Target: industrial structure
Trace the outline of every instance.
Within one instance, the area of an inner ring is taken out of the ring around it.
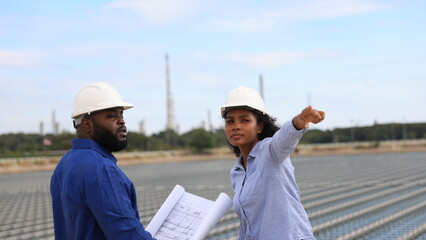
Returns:
[[[263,97],[261,98],[265,100],[264,96],[263,85],[263,77],[261,73],[259,76],[259,90],[260,96]]]
[[[58,135],[59,133],[59,123],[56,119],[56,113],[53,109],[52,114],[52,134],[54,135]]]
[[[175,122],[174,113],[174,108],[173,99],[171,94],[169,66],[168,59],[168,54],[165,55],[166,67],[166,90],[167,96],[166,94],[167,110],[167,117],[166,130],[172,130],[177,131]]]

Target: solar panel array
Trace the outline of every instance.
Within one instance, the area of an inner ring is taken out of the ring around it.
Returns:
[[[400,240],[417,239],[426,239],[426,152],[402,153],[326,156],[293,156],[292,160],[294,165],[303,203],[313,226],[315,235],[318,240],[343,239],[396,239]],[[230,187],[229,171],[235,160],[225,160],[137,165],[121,167],[136,186],[141,221],[146,226],[176,184],[183,186],[189,192],[213,200],[222,192],[234,196]],[[53,223],[49,187],[51,171],[0,175],[0,239],[53,239]],[[209,234],[207,239],[238,239],[239,219],[231,209]]]

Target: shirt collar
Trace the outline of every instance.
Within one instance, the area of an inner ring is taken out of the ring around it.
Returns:
[[[249,154],[249,157],[256,158],[256,157],[258,154],[260,147],[261,143],[261,139],[260,141],[258,141],[252,149]]]
[[[91,139],[88,139],[83,138],[79,139],[72,139],[71,141],[73,150],[74,149],[91,149],[98,152],[99,153],[106,158],[107,158],[115,162],[117,161],[117,160],[112,153],[109,152],[95,141]]]
[[[258,154],[260,148],[261,140],[257,142],[250,152],[248,158],[248,164],[254,160]],[[242,161],[242,157],[241,155],[238,159],[237,163],[234,169],[237,170],[239,169],[237,168],[243,168]]]

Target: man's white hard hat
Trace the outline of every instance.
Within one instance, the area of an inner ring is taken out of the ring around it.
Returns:
[[[243,108],[247,108],[259,111],[263,114],[268,114],[266,110],[264,102],[261,96],[257,93],[255,89],[243,86],[237,88],[230,91],[228,95],[227,99],[225,103],[221,108],[221,114],[224,119],[227,112],[232,109],[241,107]]]
[[[104,82],[95,82],[85,87],[78,92],[75,98],[74,103],[74,110],[72,113],[71,118],[80,120],[80,121],[74,123],[76,127],[80,122],[82,116],[97,111],[117,107],[123,107],[125,111],[130,108],[134,107],[134,105],[124,101],[118,92],[113,86],[108,83]]]

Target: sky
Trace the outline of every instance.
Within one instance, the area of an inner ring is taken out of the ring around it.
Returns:
[[[267,110],[281,124],[292,118],[308,105],[326,112],[325,121],[310,128],[324,130],[377,124],[426,122],[426,102],[424,98],[426,86],[426,3],[422,0],[308,0],[304,1],[272,0],[265,1],[227,0],[77,0],[73,1],[22,0],[0,2],[0,112],[0,134],[13,133],[39,133],[42,121],[45,133],[52,132],[52,117],[54,113],[61,131],[73,132],[71,116],[75,94],[83,87],[94,82],[103,81],[110,83],[119,91],[124,100],[136,106],[124,112],[128,131],[139,131],[139,122],[143,121],[146,133],[150,135],[164,130],[166,125],[166,85],[165,54],[169,55],[171,90],[174,106],[174,117],[180,134],[201,126],[223,127],[223,121],[220,116],[220,106],[224,104],[229,91],[240,86],[252,87],[260,92],[260,78],[263,78],[263,94]]]

